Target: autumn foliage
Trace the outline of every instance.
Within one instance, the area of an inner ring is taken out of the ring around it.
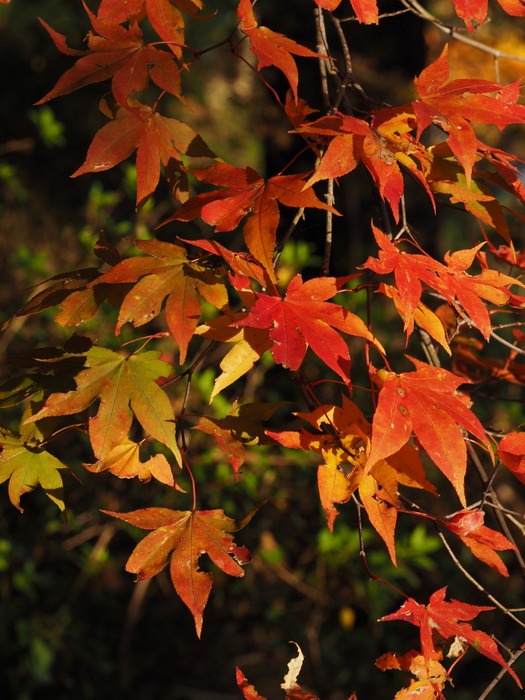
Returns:
[[[200,637],[213,579],[204,557],[229,576],[242,577],[251,557],[239,533],[264,504],[248,505],[242,514],[199,505],[199,466],[189,438],[194,431],[218,447],[242,484],[246,453],[262,444],[316,456],[318,498],[332,532],[343,509],[352,509],[375,530],[395,565],[398,519],[428,524],[443,538],[443,557],[452,556],[457,567],[490,567],[499,579],[523,568],[523,517],[501,502],[494,477],[505,478],[517,491],[525,481],[525,432],[516,411],[499,426],[486,406],[501,397],[500,418],[508,388],[525,385],[525,251],[521,251],[525,197],[522,160],[501,147],[500,131],[525,123],[521,81],[501,83],[498,69],[492,78],[459,77],[446,43],[412,82],[411,99],[401,104],[381,104],[369,97],[353,70],[343,19],[370,25],[389,20],[375,0],[303,0],[303,11],[320,39],[309,47],[259,22],[265,2],[236,2],[236,23],[226,27],[220,12],[207,12],[207,0],[104,0],[84,5],[89,28],[83,48],[71,48],[57,18],[41,18],[42,27],[71,65],[37,104],[63,98],[99,82],[102,124],[72,178],[107,171],[132,158],[136,167],[136,205],[139,210],[160,188],[170,196],[168,212],[147,239],[128,241],[127,251],[101,236],[95,250],[101,266],[57,275],[19,311],[19,317],[57,308],[55,321],[72,333],[61,349],[40,349],[14,363],[18,372],[1,386],[2,408],[21,405],[19,427],[1,426],[0,478],[14,507],[22,512],[29,492],[40,486],[61,511],[67,507],[62,485],[70,467],[54,456],[54,445],[66,429],[87,436],[93,456],[84,469],[105,478],[156,480],[172,494],[173,506],[103,513],[147,532],[130,553],[125,571],[148,580],[167,567],[174,591],[189,609]],[[265,174],[227,162],[228,152],[215,154],[195,128],[184,84],[203,55],[226,46],[254,71],[285,119],[296,150],[282,172]],[[525,622],[482,585],[488,605],[459,601],[442,580],[426,602],[399,591],[400,606],[379,621],[417,626],[412,649],[389,650],[375,662],[382,671],[403,670],[412,678],[394,696],[399,700],[448,697],[458,660],[470,649],[496,663],[521,689],[522,680],[512,667],[521,652],[483,630],[483,612],[496,608],[524,632]],[[345,205],[338,193],[350,175],[365,177],[378,205],[369,211],[366,239],[371,252],[343,275],[332,276],[334,222],[345,214]],[[237,403],[236,387],[250,379],[262,361],[283,367],[296,392],[297,404]],[[476,41],[476,31],[494,10],[523,21],[525,6],[520,0],[498,2],[448,2],[461,29],[447,32],[450,42]],[[411,222],[413,196],[431,219],[449,210],[461,211],[469,229],[442,255]],[[282,270],[283,250],[301,234],[299,222],[312,216],[326,223],[317,243],[323,258],[317,269]],[[229,415],[194,414],[191,402],[194,379],[211,349],[223,348],[209,401],[222,394],[232,405]],[[107,348],[84,329],[102,306],[116,308],[115,341]],[[195,46],[186,39],[191,26],[217,22],[224,38],[215,46]],[[320,69],[319,100],[313,107],[301,96],[301,69]],[[398,8],[436,26],[448,27],[413,0],[401,0]],[[300,664],[282,688],[285,698],[316,698],[296,683]],[[238,668],[238,691],[246,698],[262,698]],[[178,474],[189,476],[191,508],[176,507],[183,495]],[[387,324],[404,337],[405,354],[390,345]],[[362,543],[363,575],[374,577]],[[354,365],[366,366],[366,375],[354,376]]]

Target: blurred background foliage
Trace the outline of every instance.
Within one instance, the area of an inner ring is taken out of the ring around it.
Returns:
[[[174,593],[165,571],[151,581],[134,582],[123,566],[141,532],[105,518],[98,509],[127,511],[151,505],[190,508],[190,496],[174,495],[155,483],[144,485],[86,472],[81,463],[91,459],[85,442],[68,432],[53,449],[73,470],[65,479],[67,511],[63,518],[39,489],[23,499],[23,516],[8,503],[5,485],[0,494],[0,659],[3,697],[18,700],[116,698],[183,700],[226,700],[240,697],[234,682],[234,666],[239,665],[261,693],[275,699],[296,640],[307,657],[300,681],[325,700],[344,700],[354,689],[361,700],[390,700],[401,681],[372,667],[372,661],[387,650],[405,651],[416,645],[417,630],[394,623],[376,624],[376,619],[398,607],[401,598],[389,587],[368,579],[363,568],[355,511],[345,506],[330,535],[316,495],[316,461],[287,450],[261,446],[250,451],[239,481],[214,443],[195,430],[190,437],[201,508],[221,508],[238,519],[266,500],[238,541],[250,548],[255,557],[243,580],[227,580],[220,570],[206,611],[202,642],[197,640],[190,614]],[[88,27],[81,3],[56,0],[15,2],[0,9],[0,45],[3,97],[0,103],[0,204],[1,324],[15,314],[43,281],[60,272],[99,265],[92,249],[101,231],[123,252],[132,238],[147,238],[172,205],[162,188],[138,213],[134,208],[134,167],[128,163],[100,175],[68,178],[82,161],[93,134],[104,122],[97,107],[101,92],[98,84],[38,108],[32,106],[70,65],[69,59],[59,54],[36,19],[39,14],[78,48]],[[224,48],[205,55],[185,78],[192,122],[216,152],[230,162],[273,175],[286,165],[299,145],[276,106],[249,67]],[[411,17],[401,16],[383,20],[377,29],[346,23],[356,71],[372,98],[394,103],[410,99],[410,81],[441,48],[443,37]],[[399,517],[398,568],[394,568],[376,534],[365,524],[363,535],[370,570],[424,602],[430,592],[447,582],[450,595],[478,604],[487,603],[447,558],[433,528]],[[348,177],[335,202],[344,216],[337,220],[332,274],[348,274],[371,253],[369,221],[377,207],[367,178],[361,170]],[[226,416],[232,401],[302,402],[284,371],[262,361],[249,380],[237,383],[205,409],[221,355],[217,351],[195,381],[194,411]],[[467,216],[450,210],[434,219],[426,197],[415,190],[411,193],[410,218],[436,253],[469,245],[476,235]],[[12,357],[37,347],[61,346],[71,333],[53,322],[54,311],[16,319],[0,337],[0,355]],[[316,275],[322,253],[323,219],[314,212],[297,228],[297,240],[288,246],[281,261],[281,274],[290,278],[298,271]],[[277,1],[265,0],[256,6],[266,25],[312,47],[314,26],[302,0]],[[470,651],[458,670],[458,683],[469,690],[449,692],[455,700],[472,700],[499,670]],[[197,23],[188,43],[201,48],[221,40],[235,23],[235,1],[209,3],[224,22]],[[497,19],[482,38],[504,49],[524,53],[522,37],[512,20]],[[405,350],[401,326],[387,306],[378,305],[373,314],[390,349]],[[114,346],[115,311],[107,308],[80,331],[97,342]],[[300,60],[302,95],[321,109],[316,63]],[[519,647],[504,617],[487,614],[480,620],[485,629]],[[209,236],[209,231],[194,223],[160,231],[163,238]],[[461,44],[451,44],[462,66],[479,76],[480,58]],[[514,573],[504,587],[507,604],[521,606],[523,583]],[[519,402],[500,409],[499,424],[519,420]],[[293,424],[285,406],[271,419],[274,430]],[[505,699],[517,691],[506,678],[490,696]],[[496,589],[502,583],[490,570],[477,569],[485,586]],[[517,134],[511,130],[506,147],[522,155]],[[9,426],[20,414],[4,406],[2,424]],[[451,3],[439,0],[428,5],[445,17]],[[282,93],[282,76],[269,70],[264,75]],[[516,510],[524,506],[509,483],[509,500]],[[355,366],[356,387],[366,382],[358,357]],[[310,378],[320,371],[311,357],[303,369]],[[353,310],[364,310],[365,299],[352,294]],[[180,104],[166,102],[166,113],[180,116]],[[505,80],[514,79],[517,66],[505,63]],[[159,347],[173,360],[175,350],[164,340]],[[283,211],[284,231],[293,212]],[[333,398],[327,383],[324,400]],[[384,1],[385,11],[397,3]],[[1,368],[6,378],[13,368]],[[448,488],[433,474],[440,488]]]

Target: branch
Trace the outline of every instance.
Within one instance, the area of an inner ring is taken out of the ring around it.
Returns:
[[[509,670],[503,667],[498,674],[477,699],[478,700],[484,700]],[[519,649],[511,654],[510,658],[507,661],[507,666],[512,666],[519,657],[524,653],[525,649]]]
[[[525,63],[525,57],[516,56],[487,45],[464,34],[462,34],[458,28],[445,24],[426,9],[416,0],[401,0],[401,2],[406,8],[417,16],[434,24],[438,29],[447,34],[452,38],[476,48],[495,57],[496,60],[503,58],[520,62]]]
[[[508,608],[504,605],[483,587],[467,570],[461,563],[451,548],[442,532],[437,529],[437,533],[444,545],[453,562],[456,566],[471,583],[489,599],[492,603],[521,627],[525,629],[525,622],[521,620]]]

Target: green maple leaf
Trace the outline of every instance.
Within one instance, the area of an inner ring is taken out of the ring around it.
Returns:
[[[0,427],[0,445],[2,449],[0,453],[0,484],[9,480],[8,491],[10,501],[19,511],[23,512],[20,502],[21,496],[33,490],[40,484],[48,496],[58,507],[62,512],[65,508],[62,493],[63,483],[59,470],[68,468],[55,457],[32,440],[26,441],[28,435],[17,436]]]
[[[170,449],[180,465],[181,457],[175,436],[175,418],[169,398],[156,382],[159,377],[167,377],[172,371],[171,366],[159,359],[159,351],[148,351],[127,357],[111,350],[95,346],[86,353],[86,368],[75,377],[78,389],[65,393],[52,393],[45,402],[43,408],[27,421],[31,422],[53,416],[70,415],[84,411],[97,400],[101,401],[96,415],[89,418],[89,435],[95,456],[100,459],[107,457],[113,448],[123,442],[127,438],[134,416],[146,433]]]

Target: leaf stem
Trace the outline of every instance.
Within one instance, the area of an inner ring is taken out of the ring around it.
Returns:
[[[187,460],[183,452],[182,457],[183,463],[189,475],[192,486],[192,497],[193,501],[192,506],[192,512],[195,512],[197,509],[197,500],[196,483],[195,478]]]

